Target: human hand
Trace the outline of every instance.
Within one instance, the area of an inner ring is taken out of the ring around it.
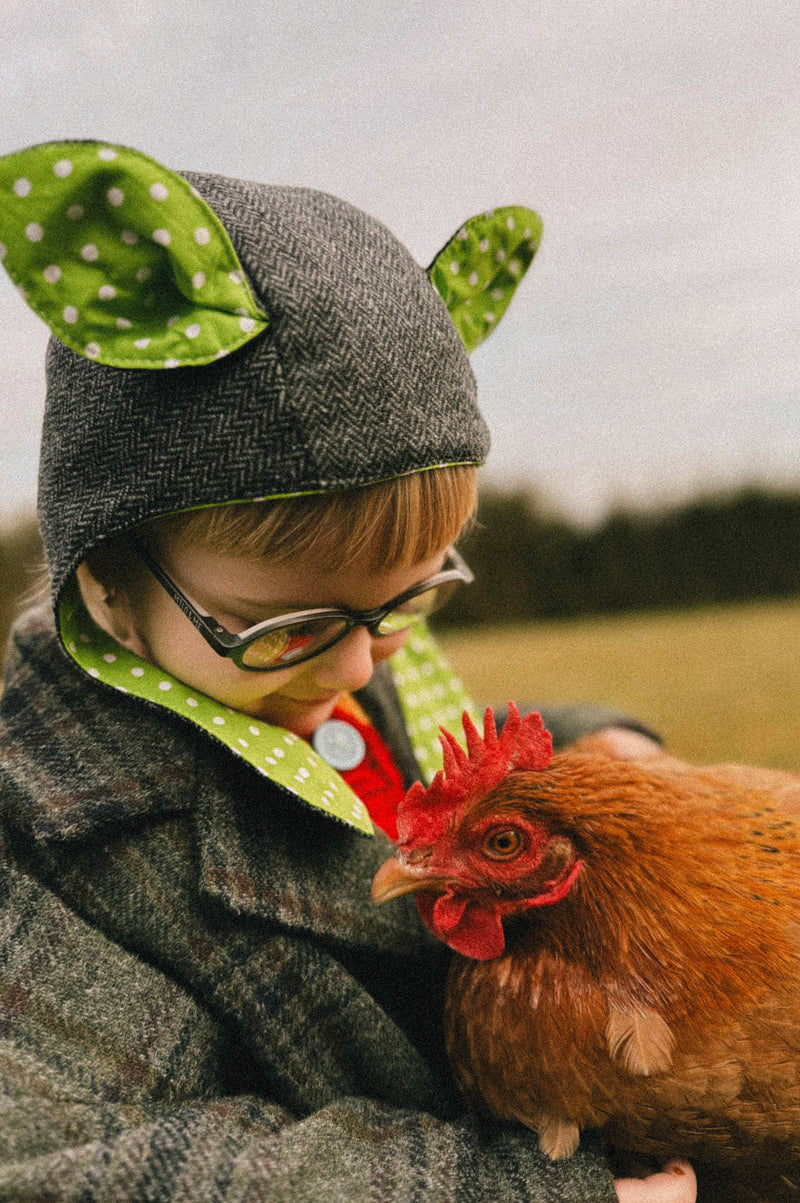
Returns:
[[[694,1172],[688,1162],[675,1159],[668,1162],[661,1172],[642,1178],[623,1178],[615,1179],[614,1183],[619,1203],[696,1203],[697,1195],[697,1185]]]
[[[569,745],[569,750],[618,759],[634,759],[665,755],[664,750],[658,742],[640,732],[624,727],[608,727],[580,737]]]

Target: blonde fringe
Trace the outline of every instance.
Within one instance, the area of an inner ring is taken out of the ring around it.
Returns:
[[[471,521],[476,505],[476,470],[471,465],[439,468],[348,491],[212,507],[170,515],[152,520],[142,528],[156,549],[163,540],[178,538],[188,543],[253,559],[265,558],[276,564],[300,557],[311,560],[324,570],[355,566],[369,572],[406,567],[426,559],[456,541],[463,528]]]

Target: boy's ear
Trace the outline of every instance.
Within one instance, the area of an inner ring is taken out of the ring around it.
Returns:
[[[92,619],[98,626],[118,642],[146,660],[150,658],[149,651],[139,632],[134,612],[126,589],[110,587],[99,579],[87,561],[83,561],[76,570],[77,582],[84,604]]]
[[[116,367],[157,369],[210,363],[262,333],[269,320],[256,305],[235,250],[219,218],[185,179],[133,149],[96,142],[71,141],[44,144],[0,157],[0,260],[30,306],[43,318],[57,338],[82,356]]]
[[[531,263],[541,241],[542,221],[533,210],[516,206],[507,206],[470,218],[436,257],[428,270],[429,278],[444,301],[468,352],[474,350],[493,330],[503,315],[518,285]]]

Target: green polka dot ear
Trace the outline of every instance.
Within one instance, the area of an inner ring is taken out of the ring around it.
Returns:
[[[0,157],[0,259],[27,301],[62,342],[81,355],[114,367],[159,369],[209,363],[256,337],[266,328],[268,318],[257,307],[228,234],[216,214],[184,179],[136,150],[94,142],[60,142],[41,145]]]
[[[516,206],[508,206],[470,218],[438,255],[428,270],[429,278],[444,301],[468,352],[472,352],[493,330],[503,315],[518,285],[531,263],[541,241],[542,223],[535,211]]]

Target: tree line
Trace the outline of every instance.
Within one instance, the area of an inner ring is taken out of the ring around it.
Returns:
[[[437,619],[437,625],[453,627],[489,623],[537,620],[766,598],[779,598],[800,594],[800,494],[751,488],[734,493],[698,498],[678,506],[652,512],[617,511],[594,527],[586,529],[552,512],[541,498],[529,491],[482,490],[478,522],[462,542],[463,553],[476,575],[476,584],[459,591]],[[30,595],[41,575],[42,549],[34,518],[22,519],[0,531],[0,647],[5,646],[7,631],[25,596]]]
[[[458,593],[439,620],[441,625],[466,626],[478,623],[558,618],[800,595],[800,495],[750,488],[731,494],[700,498],[661,511],[637,512],[622,510],[610,514],[594,528],[585,529],[553,513],[532,493],[489,491],[482,493],[478,524],[462,542],[462,552],[475,573],[477,583]]]

